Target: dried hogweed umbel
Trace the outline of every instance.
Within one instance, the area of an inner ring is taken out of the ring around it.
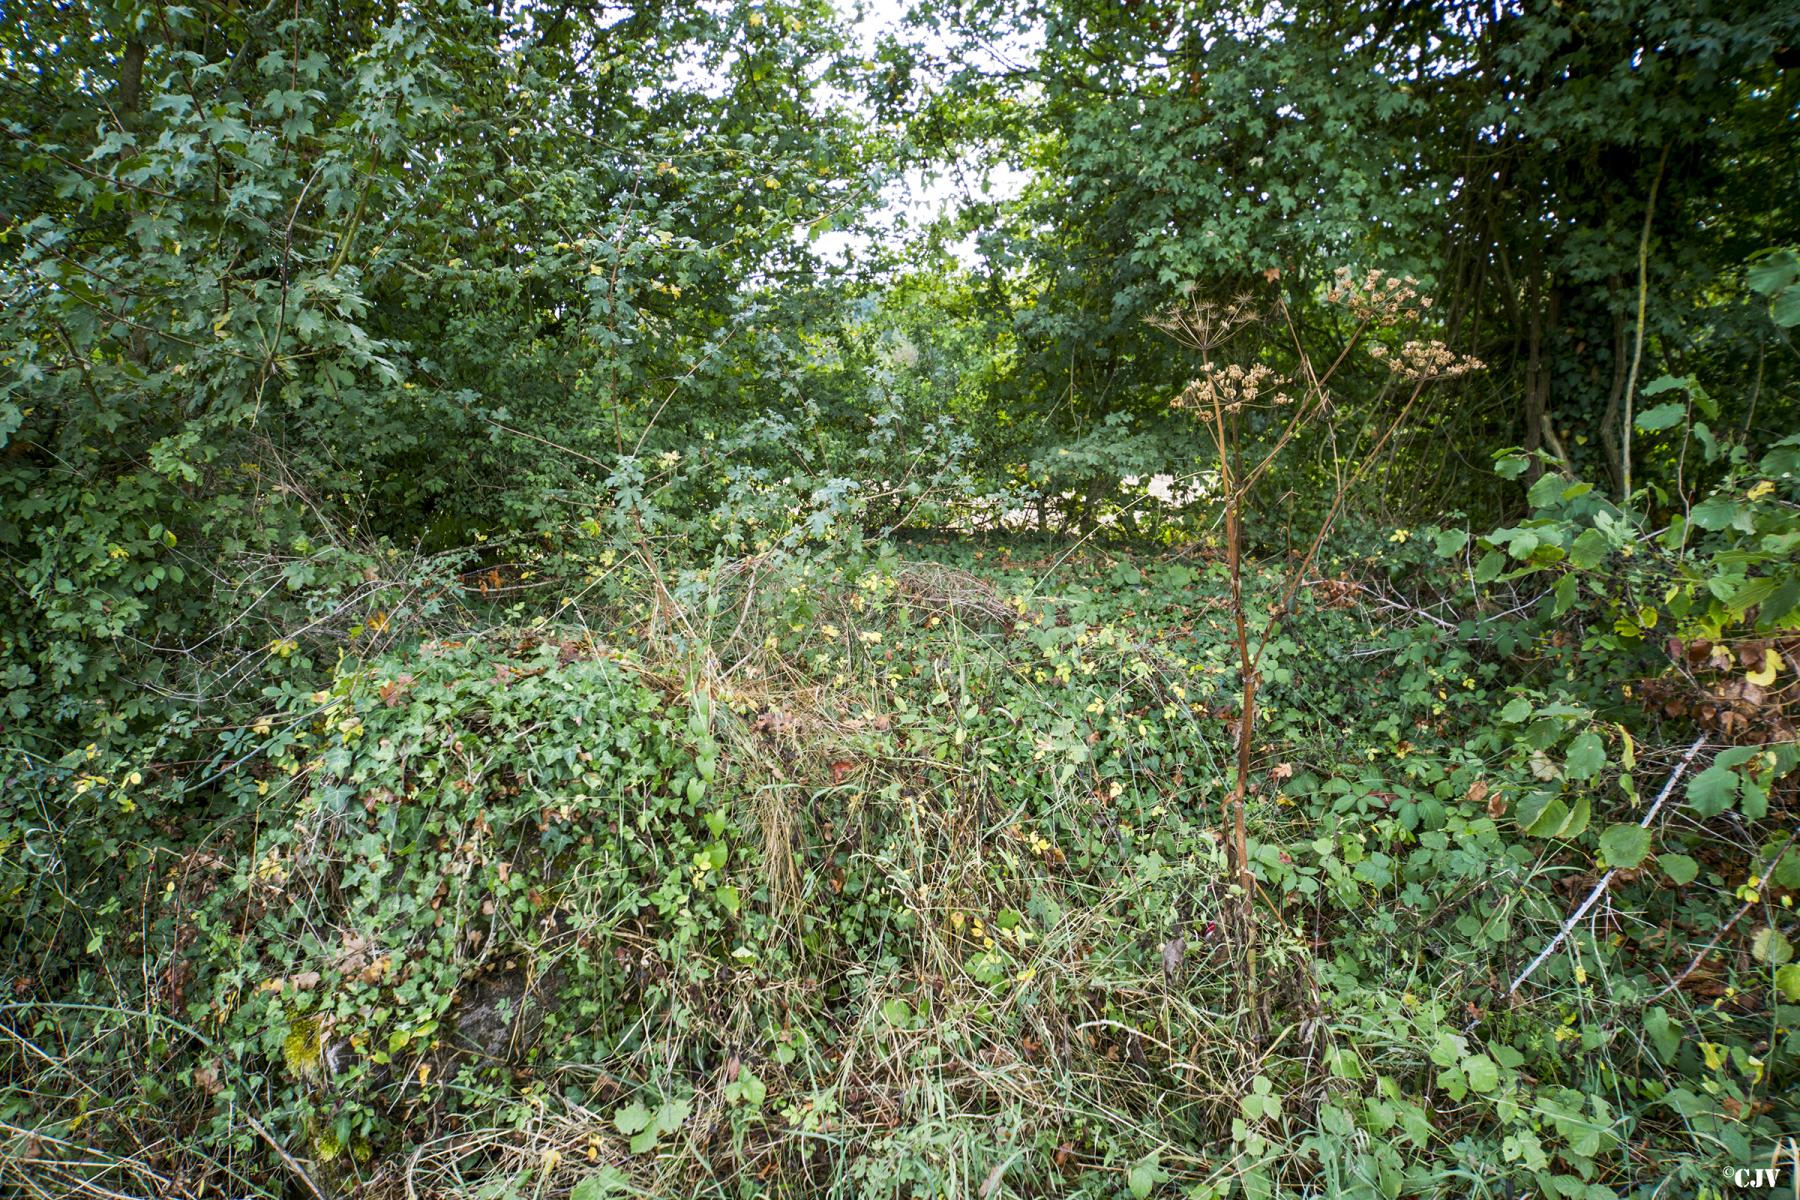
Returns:
[[[1203,300],[1196,300],[1166,309],[1147,318],[1147,322],[1182,344],[1205,353],[1211,352],[1241,330],[1261,319],[1262,314],[1256,307],[1254,297],[1245,292],[1226,303]]]
[[[1248,367],[1238,364],[1221,365],[1208,362],[1202,369],[1202,375],[1193,381],[1175,398],[1174,407],[1193,410],[1204,419],[1216,412],[1235,414],[1261,400],[1265,406],[1277,407],[1289,405],[1293,399],[1288,393],[1276,390],[1287,381],[1267,365],[1257,364]]]
[[[1418,320],[1432,305],[1431,297],[1421,295],[1419,280],[1410,276],[1391,276],[1377,269],[1368,270],[1359,282],[1348,267],[1339,267],[1335,273],[1332,287],[1326,296],[1329,302],[1344,305],[1359,321],[1380,325],[1394,324],[1401,319]]]
[[[1392,371],[1406,378],[1421,382],[1432,380],[1453,378],[1481,369],[1484,364],[1474,356],[1458,355],[1439,340],[1422,341],[1414,340],[1403,344],[1396,354],[1380,343],[1370,344],[1369,355],[1383,363]]]

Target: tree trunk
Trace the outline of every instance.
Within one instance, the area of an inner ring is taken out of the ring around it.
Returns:
[[[122,115],[135,113],[139,107],[142,85],[142,77],[147,49],[143,40],[134,37],[127,41],[122,61],[117,93],[119,110]]]

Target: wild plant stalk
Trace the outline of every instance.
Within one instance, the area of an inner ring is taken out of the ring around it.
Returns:
[[[1237,931],[1246,956],[1246,978],[1255,992],[1255,881],[1248,852],[1247,801],[1254,755],[1261,658],[1291,610],[1299,589],[1353,490],[1410,415],[1430,383],[1479,369],[1478,360],[1454,354],[1439,341],[1407,340],[1394,350],[1375,336],[1422,320],[1432,301],[1418,294],[1417,281],[1370,272],[1359,281],[1340,269],[1328,298],[1347,307],[1355,321],[1350,334],[1323,374],[1318,371],[1283,298],[1273,307],[1291,342],[1297,368],[1286,378],[1260,362],[1219,364],[1215,353],[1245,329],[1266,319],[1247,294],[1224,305],[1200,300],[1158,314],[1151,323],[1201,356],[1201,374],[1176,398],[1174,406],[1194,411],[1210,433],[1218,465],[1232,629],[1240,672],[1239,713],[1235,734],[1235,777],[1225,803],[1228,856],[1238,887]],[[1347,476],[1340,475],[1325,515],[1299,559],[1291,561],[1280,586],[1281,599],[1252,649],[1243,584],[1243,508],[1255,487],[1301,430],[1334,414],[1329,384],[1366,341],[1370,358],[1413,386],[1404,401]],[[1254,429],[1246,430],[1246,415],[1283,410],[1291,413],[1252,464]]]

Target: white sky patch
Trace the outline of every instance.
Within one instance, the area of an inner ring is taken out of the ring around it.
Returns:
[[[825,261],[844,266],[881,245],[898,245],[918,230],[950,215],[964,203],[998,203],[1018,198],[1031,179],[1028,173],[1004,163],[951,162],[913,168],[883,189],[881,207],[868,218],[876,233],[832,230],[819,235],[813,247]],[[865,57],[872,59],[882,38],[888,34],[902,40],[922,38],[928,56],[947,60],[953,48],[928,31],[905,26],[905,16],[912,0],[837,0],[838,9],[851,18],[851,36]],[[951,251],[966,268],[976,266],[982,258],[972,235],[951,246]],[[1015,64],[1035,58],[1034,48],[1024,43],[1003,48]],[[809,232],[802,226],[796,235],[805,238]],[[845,97],[853,105],[857,98]]]

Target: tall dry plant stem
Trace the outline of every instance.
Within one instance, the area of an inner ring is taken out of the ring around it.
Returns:
[[[1257,983],[1255,884],[1248,851],[1247,806],[1254,757],[1261,657],[1281,627],[1348,498],[1413,412],[1431,384],[1481,368],[1478,360],[1452,353],[1440,342],[1411,339],[1391,348],[1392,335],[1423,322],[1431,305],[1414,280],[1371,271],[1359,280],[1340,270],[1328,298],[1344,306],[1352,317],[1351,331],[1325,371],[1319,372],[1284,299],[1277,298],[1267,315],[1246,295],[1227,302],[1195,301],[1157,313],[1150,323],[1201,356],[1201,374],[1176,398],[1174,406],[1192,411],[1208,431],[1217,458],[1232,628],[1240,675],[1234,778],[1225,802],[1228,857],[1238,888],[1235,924],[1243,952],[1250,1010],[1254,1015]],[[1294,439],[1309,427],[1336,421],[1330,386],[1360,346],[1377,365],[1412,385],[1400,407],[1384,421],[1371,415],[1356,439],[1368,443],[1349,473],[1340,472],[1326,513],[1300,557],[1289,561],[1267,624],[1253,647],[1243,586],[1245,502]],[[1284,377],[1263,362],[1263,346],[1242,362],[1221,363],[1219,353],[1243,331],[1278,317],[1294,359],[1294,371]],[[1251,443],[1266,438],[1260,451]]]

